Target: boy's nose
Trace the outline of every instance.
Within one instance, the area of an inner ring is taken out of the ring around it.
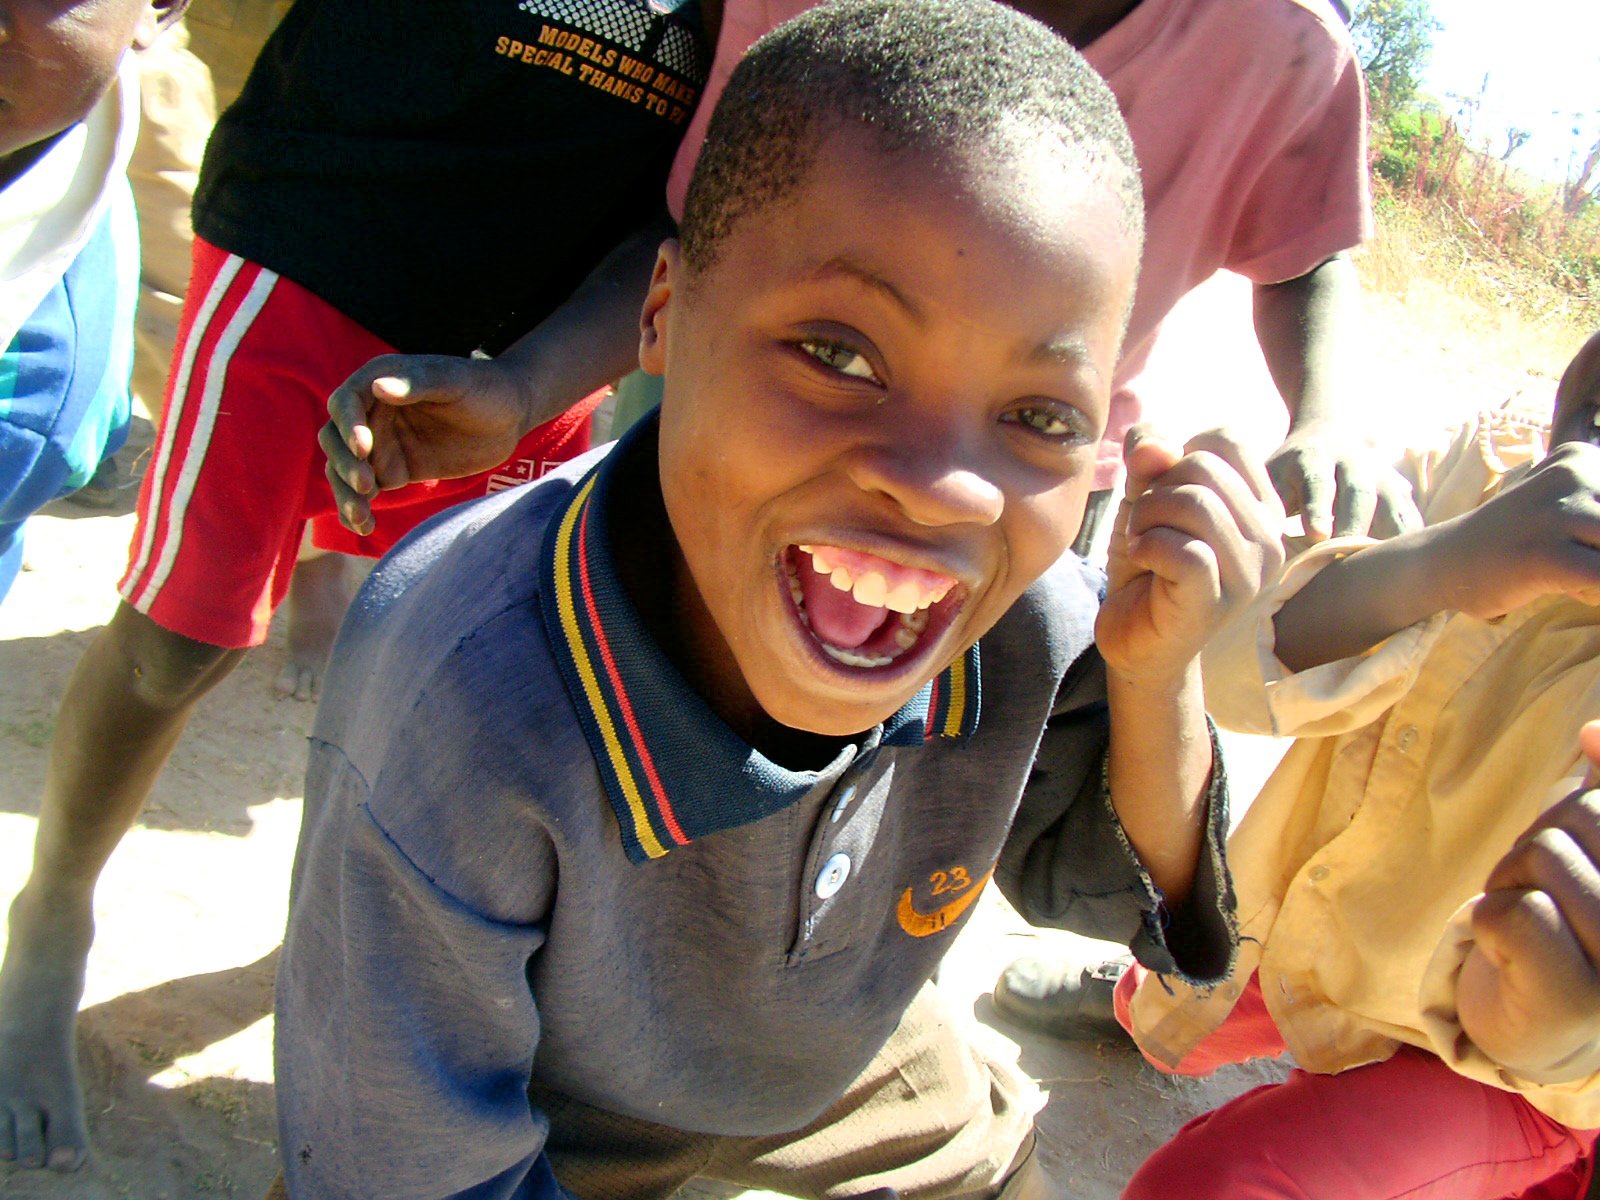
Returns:
[[[907,436],[856,455],[852,472],[855,483],[865,491],[882,494],[889,499],[915,524],[926,526],[962,524],[992,525],[1004,511],[1004,492],[969,453],[963,453],[960,446],[925,436]]]

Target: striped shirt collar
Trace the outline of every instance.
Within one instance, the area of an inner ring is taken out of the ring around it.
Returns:
[[[552,518],[540,559],[542,612],[553,652],[618,819],[624,849],[632,862],[641,863],[716,832],[758,821],[797,802],[819,783],[818,772],[792,771],[767,759],[730,730],[674,667],[644,627],[620,583],[611,552],[607,500],[622,462],[643,454],[654,455],[655,425],[653,417],[634,431],[581,480],[562,510]],[[979,650],[976,644],[887,721],[863,736],[859,750],[866,754],[881,745],[914,746],[946,739],[965,741],[977,730],[980,693]]]

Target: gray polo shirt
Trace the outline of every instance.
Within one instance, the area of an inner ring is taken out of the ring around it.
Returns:
[[[616,578],[612,540],[644,535],[633,518],[611,526],[607,504],[624,472],[654,479],[654,428],[643,427],[608,457],[600,450],[529,486],[454,510],[419,530],[375,570],[345,621],[316,721],[277,1002],[277,1091],[285,1172],[296,1197],[532,1197],[558,1194],[542,1150],[545,1122],[527,1103],[528,1080],[617,1113],[714,1135],[766,1135],[801,1128],[837,1098],[881,1046],[960,929],[990,874],[1029,920],[1128,942],[1152,968],[1203,980],[1221,975],[1233,955],[1231,900],[1220,849],[1227,809],[1220,765],[1212,787],[1210,832],[1192,903],[1173,922],[1127,844],[1104,790],[1104,672],[1091,640],[1102,578],[1071,555],[1051,569],[983,640],[886,723],[847,745],[821,771],[789,771],[742,742],[716,717],[650,639]]]

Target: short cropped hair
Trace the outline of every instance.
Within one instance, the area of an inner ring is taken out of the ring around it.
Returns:
[[[711,266],[722,240],[742,217],[785,198],[800,183],[820,142],[844,125],[869,129],[886,153],[930,151],[937,156],[1014,137],[1018,130],[1056,140],[1070,158],[1101,178],[1120,200],[1127,230],[1137,240],[1143,237],[1143,203],[1138,166],[1130,137],[1110,89],[1069,43],[1046,26],[992,0],[836,0],[807,11],[757,40],[737,67],[718,103],[688,189],[680,232],[683,259],[692,272]]]

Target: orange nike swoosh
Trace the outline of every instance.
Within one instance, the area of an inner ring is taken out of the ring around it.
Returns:
[[[990,871],[959,897],[930,914],[919,913],[914,907],[912,889],[906,888],[897,907],[897,918],[902,929],[912,936],[922,938],[941,932],[960,917],[977,897],[992,875],[995,868],[991,867]]]

